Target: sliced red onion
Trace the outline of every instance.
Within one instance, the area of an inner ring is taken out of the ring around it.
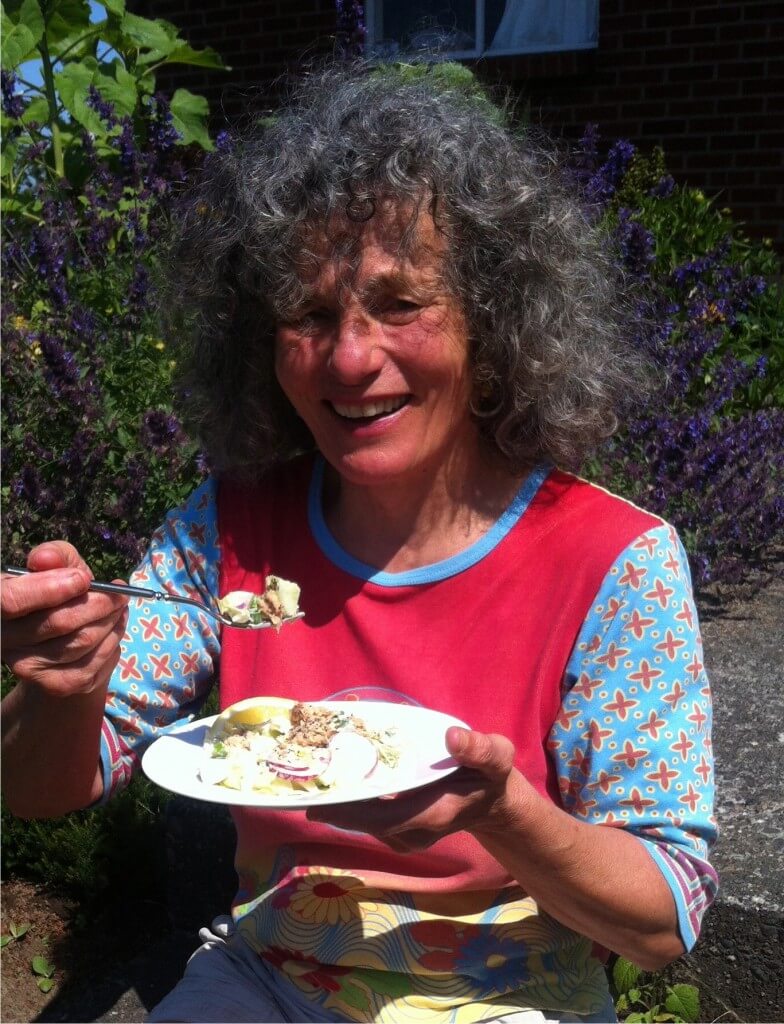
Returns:
[[[267,767],[281,778],[296,781],[309,781],[319,777],[329,760],[329,754],[325,749],[324,756],[315,763],[304,763],[300,761],[292,762],[267,759]]]

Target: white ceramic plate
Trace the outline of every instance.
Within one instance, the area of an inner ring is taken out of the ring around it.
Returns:
[[[399,763],[393,769],[379,765],[369,778],[357,781],[356,785],[309,793],[285,792],[274,794],[235,790],[203,782],[198,775],[204,758],[203,745],[206,732],[217,716],[197,720],[157,739],[142,756],[142,769],[151,780],[162,787],[184,796],[216,803],[278,809],[301,809],[309,806],[335,804],[368,799],[421,787],[449,775],[459,767],[445,749],[445,735],[447,728],[453,725],[469,728],[463,722],[446,714],[419,706],[371,701],[327,701],[313,703],[358,715],[370,728],[393,727],[397,730],[394,742],[400,749]]]

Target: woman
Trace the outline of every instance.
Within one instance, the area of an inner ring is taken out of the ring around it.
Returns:
[[[564,185],[554,160],[499,124],[498,111],[483,98],[436,85],[434,75],[327,71],[304,82],[277,119],[214,160],[188,199],[173,247],[172,330],[185,340],[187,414],[214,461],[215,473],[159,530],[133,579],[212,599],[236,589],[261,590],[268,571],[300,582],[306,618],[275,632],[215,631],[206,618],[88,592],[89,570],[71,546],[55,541],[30,552],[31,576],[4,582],[5,656],[20,681],[4,708],[4,783],[9,804],[18,814],[51,815],[107,798],[127,781],[146,745],[176,720],[198,711],[220,667],[221,704],[263,693],[304,700],[373,698],[418,703],[453,714],[473,727],[448,729],[446,743],[462,770],[437,784],[385,799],[294,813],[236,809],[238,890],[229,941],[211,935],[152,1020],[614,1020],[602,963],[608,949],[655,969],[692,946],[717,883],[706,856],[713,837],[709,694],[685,557],[674,531],[663,521],[563,471],[614,429],[620,398],[638,386],[638,366],[622,345],[623,311],[599,238]]]

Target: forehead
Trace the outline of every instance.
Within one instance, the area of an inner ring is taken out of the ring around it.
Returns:
[[[300,281],[312,287],[335,285],[354,288],[369,276],[385,275],[435,283],[441,279],[441,270],[447,249],[447,239],[444,231],[437,226],[429,212],[388,203],[379,205],[371,218],[359,223],[342,214],[331,218],[326,225],[310,225],[303,234],[301,254]]]

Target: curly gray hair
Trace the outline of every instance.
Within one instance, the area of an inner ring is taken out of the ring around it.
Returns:
[[[162,307],[170,335],[180,343],[182,415],[218,468],[252,476],[314,443],[277,384],[274,371],[275,324],[305,296],[309,239],[335,220],[363,225],[388,201],[417,210],[425,204],[448,241],[443,277],[461,305],[469,327],[476,389],[472,409],[482,433],[517,471],[540,459],[575,467],[596,444],[616,429],[620,404],[639,388],[644,376],[640,358],[624,344],[627,312],[605,241],[566,180],[554,148],[508,126],[507,114],[478,89],[446,85],[443,77],[423,70],[335,66],[304,76],[275,117],[256,125],[228,151],[211,156],[176,216],[168,263],[170,284]]]

